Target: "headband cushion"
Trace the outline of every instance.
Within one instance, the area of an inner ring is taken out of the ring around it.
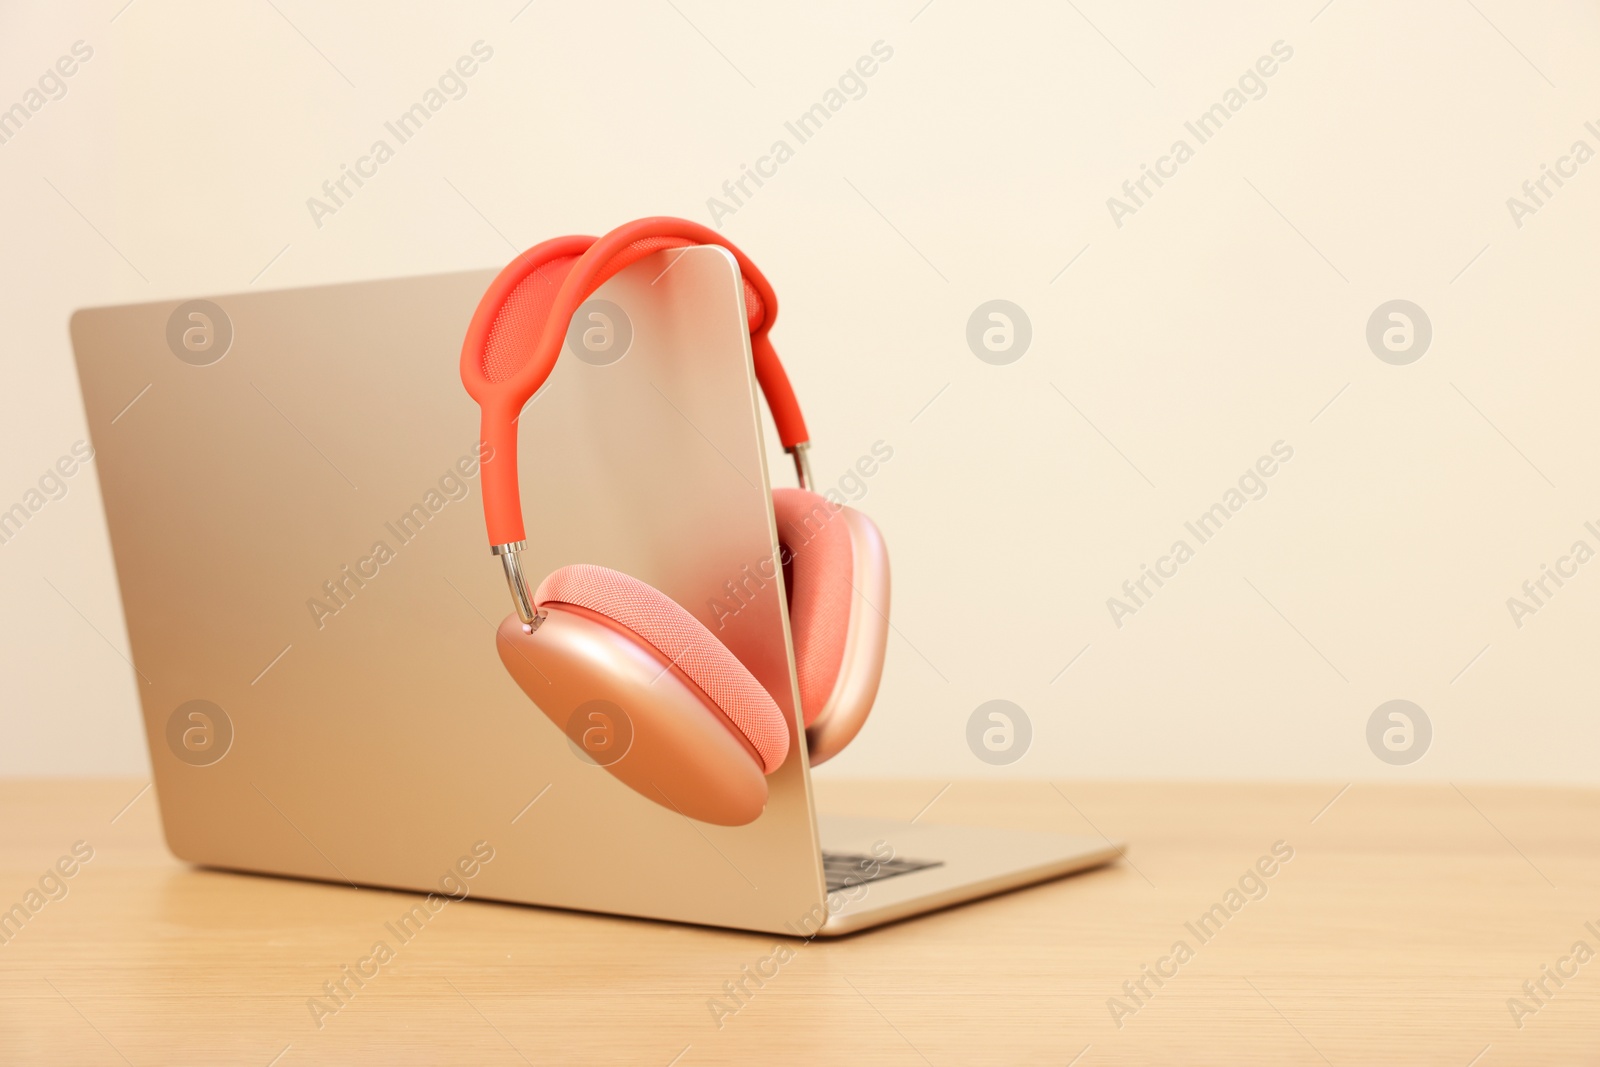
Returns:
[[[512,290],[493,318],[482,355],[483,376],[490,382],[502,382],[511,379],[533,355],[561,285],[578,259],[576,254],[554,258],[538,264]]]
[[[726,716],[759,756],[766,775],[780,768],[788,753],[789,735],[784,718],[769,693],[710,631],[676,602],[645,583],[617,571],[596,565],[580,564],[559,568],[543,580],[535,594],[535,605],[566,604],[593,611],[631,631],[694,682]]]
[[[782,555],[789,570],[789,606],[799,688],[805,725],[811,726],[826,707],[834,690],[845,655],[851,620],[853,556],[852,538],[841,508],[817,494],[794,488],[777,488],[772,493]]]
[[[577,253],[533,260],[521,267],[531,267],[494,311],[482,352],[482,375],[490,383],[511,380],[534,355],[561,286],[579,260]],[[686,239],[663,236],[635,240],[603,263],[579,299],[585,299],[620,270],[655,252],[684,247],[694,244]],[[748,329],[753,334],[759,332],[766,316],[765,305],[757,288],[742,276]]]

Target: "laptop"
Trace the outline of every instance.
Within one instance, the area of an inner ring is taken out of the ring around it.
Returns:
[[[601,767],[530,703],[499,661],[494,633],[510,608],[501,569],[485,548],[478,481],[478,411],[458,381],[458,350],[490,270],[80,310],[70,326],[107,518],[166,841],[177,858],[207,867],[429,893],[427,900],[468,897],[807,937],[840,935],[1110,862],[1120,850],[1108,839],[816,815],[781,580],[731,618],[715,619],[712,602],[743,563],[772,558],[777,549],[768,459],[737,266],[725,250],[708,246],[655,254],[618,273],[594,296],[620,307],[632,326],[625,350],[597,360],[564,353],[547,385],[522,412],[519,455],[530,542],[522,563],[534,577],[576,561],[610,566],[657,586],[714,629],[773,696],[791,726],[791,757],[768,779],[769,801],[755,822],[732,827],[703,823],[642,799]]]

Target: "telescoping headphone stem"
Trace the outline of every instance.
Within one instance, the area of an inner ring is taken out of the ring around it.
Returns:
[[[526,549],[527,541],[519,541],[491,546],[491,553],[500,558],[507,582],[514,601],[516,612],[526,632],[532,634],[544,620],[544,616],[535,610],[520,563],[519,553]]]
[[[492,545],[491,552],[500,559],[517,614],[526,632],[530,634],[537,630],[545,616],[534,607],[520,562],[519,553],[527,548],[526,539],[514,542]],[[784,450],[793,456],[799,488],[810,491],[813,485],[809,457],[810,442],[800,442]]]
[[[810,441],[803,441],[785,448],[786,452],[792,455],[796,470],[798,487],[807,491],[814,491],[809,455]]]

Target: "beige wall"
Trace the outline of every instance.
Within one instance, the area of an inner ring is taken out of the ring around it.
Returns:
[[[809,410],[818,476],[832,482],[881,439],[894,455],[863,485],[894,554],[896,635],[875,720],[828,774],[1596,779],[1600,560],[1584,565],[1518,626],[1506,601],[1580,539],[1600,551],[1600,479],[1594,460],[1600,159],[1590,162],[1518,221],[1506,201],[1582,142],[1600,152],[1600,16],[1590,4],[1445,3],[961,4],[720,5],[700,0],[606,4],[371,5],[355,14],[295,0],[231,4],[107,0],[92,7],[36,4],[0,14],[0,108],[12,105],[78,40],[94,51],[0,150],[4,388],[0,389],[0,507],[10,507],[86,434],[64,326],[74,307],[492,265],[534,241],[661,212],[712,222],[707,200],[783,138],[794,152],[720,224],[767,269],[786,305],[775,337]],[[105,531],[92,476],[80,471],[0,549],[0,774],[136,771],[146,763]],[[1434,735],[1421,761],[1394,768],[1368,750],[1368,717],[1392,698],[1424,708]],[[1034,736],[1021,760],[993,769],[968,749],[968,718],[993,698],[1024,708]],[[989,299],[1013,301],[1031,320],[1032,344],[1015,363],[987,364],[967,346],[968,316]],[[1421,306],[1434,334],[1422,359],[1393,366],[1368,348],[1368,316],[1395,298]],[[493,54],[403,146],[384,129],[480,40]],[[1206,544],[1184,529],[1278,443],[1292,454]],[[306,201],[382,136],[396,152],[336,213],[314,220]],[[878,43],[883,60],[806,144],[784,129]],[[1275,48],[1238,108],[1204,144],[1187,127]],[[1181,538],[1195,551],[1140,607],[1120,591]],[[1120,190],[1145,164],[1171,174],[1138,205]],[[1139,609],[1114,622],[1110,596]],[[1162,162],[1181,138],[1193,158]]]

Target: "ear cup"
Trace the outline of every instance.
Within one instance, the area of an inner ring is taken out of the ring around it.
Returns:
[[[780,767],[788,751],[788,727],[772,698],[735,657],[681,606],[643,582],[607,568],[583,565],[558,569],[540,585],[535,600],[545,619],[534,634],[527,633],[513,613],[500,626],[498,647],[503,664],[525,693],[567,735],[577,751],[647,799],[693,818],[722,825],[745,825],[761,815],[768,796],[765,776]]]
[[[886,548],[877,527],[861,513],[804,490],[783,488],[774,490],[775,515],[788,573],[790,612],[798,681],[811,765],[818,765],[839,752],[860,730],[876,696],[887,646],[889,599],[889,568]]]
[[[647,584],[618,571],[595,565],[580,564],[559,568],[539,585],[534,598],[537,606],[564,605],[586,609],[615,622],[654,649],[696,684],[752,747],[766,775],[776,771],[788,754],[788,733],[782,715],[769,693],[710,631],[679,604]]]

